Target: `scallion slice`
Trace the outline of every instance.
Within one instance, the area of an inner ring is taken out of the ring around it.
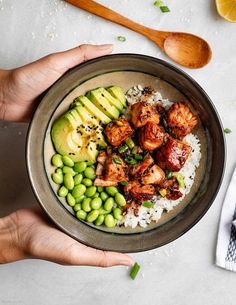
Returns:
[[[117,164],[121,165],[122,163],[120,159],[114,156],[115,157],[112,157],[113,162]]]
[[[232,132],[232,130],[228,128],[225,128],[224,131],[224,133],[228,134]]]
[[[120,181],[119,183],[122,185],[127,185],[129,183],[126,181]]]
[[[120,42],[125,42],[126,40],[127,39],[123,36],[117,36],[117,40],[122,41]]]
[[[136,277],[140,269],[140,266],[136,261],[133,267],[130,272],[130,276],[133,281]]]
[[[147,208],[152,208],[154,205],[154,203],[150,201],[144,201],[146,202],[142,202],[142,206],[146,207]]]

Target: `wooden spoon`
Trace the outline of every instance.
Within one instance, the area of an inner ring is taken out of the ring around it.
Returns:
[[[145,36],[151,40],[159,46],[161,50],[165,52],[172,60],[179,64],[188,68],[200,68],[206,65],[210,60],[212,56],[212,52],[210,46],[206,41],[199,37],[191,34],[178,32],[165,32],[152,29],[141,25],[128,19],[106,7],[91,0],[65,0],[69,3],[91,13],[104,18],[108,20],[126,27]]]

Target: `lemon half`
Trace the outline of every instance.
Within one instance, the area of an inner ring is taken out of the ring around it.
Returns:
[[[232,22],[236,22],[236,0],[216,0],[216,2],[217,10],[220,16],[221,16],[228,21]]]

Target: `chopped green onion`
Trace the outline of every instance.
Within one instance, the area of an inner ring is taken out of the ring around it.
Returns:
[[[160,8],[163,13],[170,12],[170,8],[169,10],[168,6],[161,6]]]
[[[119,153],[122,153],[126,151],[127,149],[128,151],[128,146],[126,145],[122,146],[121,145],[118,149]]]
[[[144,201],[146,202],[142,202],[142,206],[146,207],[147,208],[152,208],[154,205],[154,203],[150,201]]]
[[[137,154],[138,150],[137,146],[136,148],[135,146],[132,150],[132,154]]]
[[[156,6],[159,7],[164,6],[164,4],[162,0],[158,0],[153,3],[155,7]]]
[[[163,188],[164,189],[160,189],[159,192],[162,197],[165,197],[167,194],[167,190]]]
[[[137,154],[134,156],[135,160],[139,160],[137,161],[142,160],[143,160],[143,159],[142,155],[138,154]]]
[[[177,175],[175,176],[178,182],[180,188],[184,188],[185,186],[184,180],[184,176],[182,174],[178,173],[179,174],[175,174]]]
[[[122,41],[120,42],[125,42],[126,40],[127,39],[123,36],[117,36],[117,40]]]
[[[166,177],[167,180],[170,180],[172,178],[173,174],[173,172],[171,171],[169,171]]]
[[[158,0],[153,3],[154,5],[155,6],[160,8],[160,9],[163,13],[170,12],[170,11],[169,7],[164,4],[163,1],[159,0]]]
[[[224,131],[224,133],[228,134],[232,132],[232,130],[228,128],[225,128]]]
[[[133,281],[136,277],[140,269],[140,266],[136,261],[133,267],[130,272],[130,276],[132,280],[133,278]]]
[[[120,181],[119,183],[122,185],[127,185],[128,183],[128,181]]]
[[[133,140],[131,138],[127,138],[129,139],[125,139],[127,140],[125,141],[128,146],[130,149],[134,148],[135,145]]]
[[[137,162],[135,159],[131,158],[126,158],[125,161],[127,163],[132,164],[130,165],[135,165]]]
[[[121,165],[122,163],[120,159],[116,157],[112,157],[113,162],[117,164]]]

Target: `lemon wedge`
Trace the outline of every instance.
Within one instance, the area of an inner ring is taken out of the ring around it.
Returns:
[[[228,21],[232,22],[236,22],[236,0],[216,0],[216,2],[217,10],[220,16],[221,16]]]

